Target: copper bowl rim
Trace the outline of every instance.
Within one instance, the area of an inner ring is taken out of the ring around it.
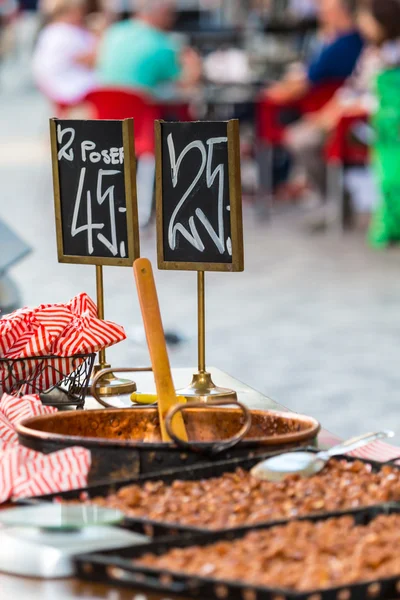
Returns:
[[[54,414],[33,417],[23,420],[16,428],[17,434],[30,439],[45,442],[68,442],[68,445],[89,445],[105,447],[114,447],[137,449],[177,449],[177,444],[168,442],[145,442],[130,440],[124,440],[96,437],[82,437],[74,435],[67,435],[32,429],[32,425],[51,419],[65,418],[66,414],[77,414],[77,411],[67,411]],[[295,420],[308,424],[309,428],[302,431],[262,438],[248,438],[239,442],[239,446],[247,445],[278,446],[296,443],[314,439],[321,429],[321,425],[315,418],[296,413],[271,410],[249,409],[252,414],[270,415],[286,419]],[[86,411],[92,415],[120,413],[126,414],[126,409],[98,409]],[[155,412],[157,407],[143,407],[132,409],[148,412]],[[193,446],[206,447],[216,442],[193,442]],[[218,412],[226,411],[237,412],[235,408],[213,408]],[[186,410],[205,411],[210,409],[189,408]]]

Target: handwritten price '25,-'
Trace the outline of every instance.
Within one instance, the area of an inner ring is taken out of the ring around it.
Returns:
[[[105,228],[105,223],[93,223],[93,215],[92,194],[90,190],[86,190],[86,207],[84,199],[84,191],[87,168],[81,167],[77,192],[75,200],[71,228],[71,237],[86,233],[87,237],[87,249],[89,256],[94,254],[94,232],[99,232]],[[110,228],[110,240],[102,233],[96,233],[97,240],[107,248],[114,257],[119,254],[122,258],[126,258],[126,249],[124,240],[118,245],[116,221],[115,185],[111,185],[103,191],[104,178],[118,175],[122,171],[114,169],[105,169],[99,168],[97,176],[96,191],[96,202],[101,207],[107,200]],[[102,160],[106,163],[118,164],[124,162],[123,149],[111,149],[110,151],[94,152],[95,144],[90,141],[84,141],[81,145],[82,160],[94,163]],[[73,127],[62,129],[61,124],[57,126],[57,139],[60,147],[58,154],[58,160],[64,159],[71,162],[74,160],[73,144],[76,133]],[[86,210],[86,224],[77,226],[82,208]],[[126,208],[120,207],[118,212],[126,212]]]
[[[228,137],[217,137],[209,138],[205,144],[199,140],[193,141],[185,147],[177,158],[172,132],[167,138],[168,149],[171,166],[171,173],[173,188],[177,186],[181,166],[184,159],[189,152],[197,150],[201,156],[201,165],[193,181],[181,198],[171,216],[168,229],[168,239],[169,247],[174,250],[177,244],[177,236],[179,232],[194,248],[201,252],[205,252],[205,245],[198,231],[195,218],[202,224],[222,256],[226,251],[232,257],[232,244],[230,236],[225,240],[224,211],[224,194],[225,168],[224,164],[220,164],[212,171],[214,146],[227,143]],[[212,187],[218,177],[218,190],[217,211],[218,219],[217,230],[215,230],[209,219],[201,208],[196,208],[193,215],[189,217],[188,224],[189,230],[179,221],[182,208],[190,197],[202,176],[206,171],[206,183],[208,188]],[[225,210],[231,210],[228,205]]]

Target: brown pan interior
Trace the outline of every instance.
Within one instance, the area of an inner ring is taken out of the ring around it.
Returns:
[[[91,441],[95,444],[120,443],[124,446],[136,446],[143,443],[161,443],[161,438],[157,408],[151,407],[128,409],[116,409],[81,411],[61,412],[54,415],[31,418],[23,422],[18,429],[20,433],[42,440],[75,440],[78,444],[80,440]],[[282,413],[273,411],[251,410],[252,424],[249,433],[244,437],[245,441],[263,445],[289,444],[314,439],[320,428],[319,423],[313,418],[291,413]],[[240,408],[188,408],[183,414],[189,440],[194,442],[213,442],[225,440],[235,435],[243,425],[244,417]]]

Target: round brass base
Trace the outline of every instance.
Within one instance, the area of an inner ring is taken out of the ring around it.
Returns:
[[[192,382],[189,387],[177,391],[177,396],[183,396],[189,401],[200,401],[206,403],[211,402],[214,400],[230,400],[233,402],[237,402],[237,395],[235,391],[229,389],[217,387],[213,382],[210,373],[204,372],[201,372],[194,374]]]
[[[101,396],[115,396],[125,394],[130,394],[137,391],[136,383],[130,380],[118,378],[112,373],[107,373],[98,381],[96,388],[97,393]],[[108,365],[95,365],[93,372],[94,376],[100,371],[111,367]]]
[[[111,380],[102,379],[97,387],[98,391],[101,396],[113,396],[125,394],[130,394],[137,391],[137,387],[135,382],[125,379],[121,379],[115,377]]]

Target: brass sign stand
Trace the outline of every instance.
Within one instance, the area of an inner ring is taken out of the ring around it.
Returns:
[[[112,396],[124,394],[130,394],[136,391],[137,389],[136,383],[130,380],[117,378],[112,372],[104,375],[98,383],[97,388],[98,393],[102,396]],[[96,288],[97,296],[98,318],[104,321],[104,298],[103,275],[103,267],[100,265],[96,265]],[[93,373],[94,376],[105,369],[110,369],[111,367],[106,360],[106,353],[105,349],[100,350],[98,355],[99,363],[94,366]]]
[[[218,399],[223,399],[237,401],[237,395],[235,391],[229,389],[218,387],[213,383],[211,375],[206,369],[205,348],[205,271],[198,271],[197,276],[198,312],[198,372],[193,375],[192,383],[186,388],[178,391],[177,394],[185,397],[189,400],[199,400],[204,402],[208,402]]]
[[[63,220],[63,197],[61,181],[60,161],[66,155],[72,166],[75,156],[80,156],[76,132],[86,122],[51,119],[50,125],[54,194],[58,259],[59,263],[96,265],[96,283],[98,318],[104,321],[104,299],[103,266],[132,266],[133,261],[140,256],[137,203],[136,182],[136,165],[134,143],[133,119],[126,119],[119,122],[122,129],[123,153],[124,158],[123,167],[126,203],[125,207],[119,208],[119,212],[126,212],[127,241],[126,256],[114,256],[78,255],[65,252],[64,236],[68,230],[68,220]],[[137,390],[136,383],[132,381],[118,378],[111,372],[105,374],[98,383],[97,388],[99,394],[105,396],[111,396],[123,394],[129,394]],[[99,362],[94,368],[94,375],[105,369],[111,369],[107,363],[105,349],[99,351]],[[59,144],[66,131],[70,136],[72,130],[73,136],[68,144],[68,153],[60,151]],[[98,121],[98,125],[103,129],[109,121]],[[97,204],[102,204],[105,199],[101,197]],[[71,202],[68,196],[66,202]]]
[[[227,141],[229,204],[226,208],[230,214],[230,228],[231,262],[207,262],[199,257],[199,261],[174,260],[168,253],[168,241],[165,227],[167,194],[164,195],[163,175],[168,172],[168,179],[171,179],[171,158],[167,160],[168,153],[165,154],[163,163],[163,143],[164,129],[170,127],[185,128],[185,143],[195,139],[201,129],[206,126],[217,127],[218,123],[167,123],[156,121],[155,126],[156,148],[156,184],[157,226],[157,252],[159,269],[197,271],[198,301],[198,372],[193,375],[192,383],[186,388],[177,392],[191,401],[196,400],[207,402],[218,399],[237,401],[237,394],[233,390],[217,387],[212,380],[211,374],[206,370],[205,347],[205,271],[220,272],[241,272],[244,268],[242,207],[241,189],[239,121],[234,120],[224,123],[225,135],[220,139],[220,127],[210,140],[196,141],[197,152],[201,147],[204,155],[208,155],[208,161],[212,158],[212,141]],[[173,169],[176,177],[179,170],[176,165],[181,163],[182,159],[189,151],[195,142],[191,141],[182,152]],[[186,128],[191,126],[197,129],[190,139]],[[214,179],[207,182],[208,190]],[[175,198],[175,181],[172,192]],[[193,181],[190,189],[194,190]],[[197,174],[197,184],[200,178]]]

